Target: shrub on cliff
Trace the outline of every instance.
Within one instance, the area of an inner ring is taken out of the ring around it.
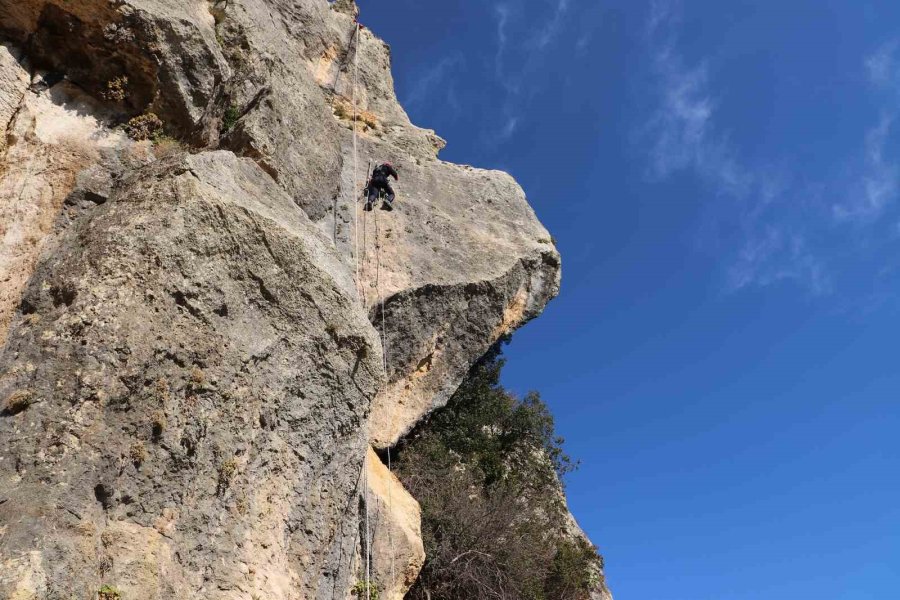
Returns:
[[[562,448],[562,439],[555,435],[552,417],[536,392],[518,400],[498,384],[503,362],[498,347],[475,367],[445,408],[435,412],[425,425],[421,426],[399,450],[396,473],[421,506],[423,535],[427,558],[418,580],[407,596],[415,600],[434,598],[482,598],[548,600],[580,600],[589,597],[590,590],[598,584],[601,560],[594,547],[568,529],[560,479],[574,465]]]

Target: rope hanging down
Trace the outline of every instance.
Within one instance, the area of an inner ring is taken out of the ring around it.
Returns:
[[[356,95],[359,73],[360,24],[357,22],[348,47],[348,53],[355,37],[356,43],[356,50],[354,54],[354,77],[351,91],[353,146],[353,188],[355,193],[359,186],[358,134],[357,130],[358,114]],[[381,321],[382,367],[386,382],[388,377],[388,352],[386,322],[383,297],[381,291],[381,238],[377,212],[374,215],[376,268],[375,279],[376,296],[379,306]],[[371,600],[371,566],[372,554],[371,549],[372,539],[369,521],[369,490],[368,467],[369,453],[367,449],[363,462],[364,476],[364,511],[366,556],[365,557],[365,583],[367,600]],[[360,239],[359,228],[360,194],[354,198],[354,255],[357,291],[364,308],[368,309],[368,295],[361,279],[360,262]],[[369,273],[368,246],[366,222],[366,215],[363,213],[363,269]],[[395,581],[395,550],[392,532],[388,529],[391,563],[391,581]],[[388,484],[388,510],[392,510],[392,488]],[[388,471],[392,472],[390,448],[388,450]]]
[[[354,70],[353,83],[351,90],[353,149],[354,231],[354,247],[355,279],[358,295],[365,306],[365,299],[361,285],[360,274],[359,245],[359,205],[357,191],[359,182],[358,163],[357,109],[356,96],[356,89],[358,84],[359,46],[359,34],[360,26],[358,21],[355,26],[356,51],[354,57]],[[369,504],[368,451],[366,451],[363,462],[364,494],[365,559],[365,584],[367,600],[371,600],[371,575],[370,571],[371,559],[371,536],[369,524]]]
[[[355,206],[354,215],[354,224],[355,246],[354,254],[356,274],[356,280],[357,290],[360,298],[364,300],[361,293],[360,280],[359,253],[359,204],[355,195],[359,181],[358,172],[358,154],[357,121],[356,89],[358,84],[359,24],[357,21],[356,26],[356,50],[354,58],[354,78],[351,90],[352,116],[353,148],[353,179],[354,201]]]

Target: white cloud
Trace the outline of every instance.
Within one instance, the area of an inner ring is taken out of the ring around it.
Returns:
[[[517,116],[512,116],[507,119],[505,124],[503,128],[500,133],[500,136],[505,139],[511,137],[515,132],[517,128],[519,120]]]
[[[507,29],[511,14],[511,7],[506,4],[498,4],[495,8],[495,14],[497,21],[496,37],[497,39],[497,49],[495,57],[495,71],[499,77],[504,77],[503,59],[506,49],[508,41]]]
[[[652,39],[659,35],[661,29],[668,29],[677,24],[679,13],[677,4],[670,0],[654,0],[651,4],[650,11],[650,15],[647,22],[647,36]]]
[[[869,221],[881,216],[887,206],[895,202],[900,192],[900,173],[897,166],[885,158],[885,147],[893,126],[894,116],[884,115],[876,126],[867,133],[865,142],[866,168],[854,185],[852,196],[846,201],[833,207],[834,216],[839,220]]]
[[[561,28],[564,16],[568,9],[569,4],[569,0],[557,0],[554,12],[552,17],[536,37],[536,47],[541,51],[554,40],[559,33]]]
[[[833,157],[835,168],[814,174],[805,173],[805,166],[785,156],[779,168],[749,160],[723,127],[714,72],[707,61],[687,62],[679,49],[680,16],[679,3],[659,0],[652,3],[646,26],[646,39],[653,70],[653,107],[635,138],[648,159],[648,175],[661,180],[678,173],[691,173],[712,194],[704,206],[704,229],[698,233],[699,246],[714,250],[724,265],[728,291],[761,288],[790,281],[814,295],[843,293],[837,304],[867,304],[866,297],[885,299],[885,281],[896,269],[884,270],[885,258],[900,251],[900,164],[895,156],[896,134],[900,128],[900,41],[885,43],[861,63],[861,70],[872,87],[856,91],[881,107],[868,128],[860,131],[859,145]],[[858,286],[868,275],[871,291],[862,291]],[[839,146],[822,150],[841,151]]]
[[[865,61],[865,68],[871,84],[879,91],[888,92],[889,102],[878,123],[867,132],[865,137],[863,166],[850,187],[849,197],[831,207],[834,217],[840,222],[870,223],[882,216],[889,206],[895,204],[900,194],[900,168],[886,156],[886,147],[892,134],[897,116],[897,102],[900,98],[900,66],[896,57],[898,46],[894,40],[883,45]]]
[[[465,62],[462,54],[456,54],[444,58],[419,76],[404,101],[404,105],[414,109],[426,102],[434,100],[435,95],[440,95],[440,102],[445,102],[456,111],[460,108],[455,103],[455,87],[452,83],[452,77],[454,70],[461,68]]]
[[[714,206],[719,217],[733,224],[728,228],[738,231],[737,247],[725,251],[723,258],[727,263],[728,289],[738,290],[752,286],[764,287],[783,280],[793,280],[816,295],[830,291],[829,278],[822,262],[807,244],[802,230],[779,222],[775,208],[786,202],[788,190],[783,177],[773,175],[770,170],[750,167],[740,160],[738,151],[716,125],[717,104],[710,88],[710,76],[707,64],[688,65],[677,50],[677,28],[679,13],[674,4],[667,2],[653,2],[647,25],[647,38],[653,61],[658,106],[637,137],[645,142],[652,176],[660,180],[682,170],[694,173],[718,199],[728,201]]]
[[[531,14],[528,22],[538,24],[525,31],[520,31],[514,36],[510,30],[523,22],[522,16],[510,2],[498,3],[494,8],[496,23],[496,52],[494,56],[494,67],[497,83],[505,89],[506,96],[499,109],[502,125],[486,137],[486,144],[492,146],[506,141],[517,132],[520,121],[521,110],[535,86],[525,84],[545,58],[544,49],[561,35],[571,0],[552,0],[550,17],[539,14]]]
[[[866,60],[865,65],[870,81],[877,86],[896,88],[900,80],[900,72],[895,57],[897,46],[897,42],[890,42],[883,45],[870,57]]]
[[[746,240],[737,257],[729,270],[729,288],[734,291],[753,286],[764,287],[787,280],[791,280],[802,285],[815,295],[823,295],[832,292],[832,282],[821,261],[809,248],[803,235],[788,233],[779,227],[769,226]]]
[[[708,70],[707,65],[686,66],[676,50],[674,41],[670,38],[655,45],[653,58],[661,102],[646,128],[654,140],[650,151],[654,176],[661,178],[691,167],[719,192],[737,196],[744,196],[753,184],[753,174],[746,170],[733,158],[734,152],[727,140],[716,131],[714,120],[716,105],[709,91]],[[651,16],[649,31],[654,35],[661,33],[671,23],[672,15],[657,3]]]

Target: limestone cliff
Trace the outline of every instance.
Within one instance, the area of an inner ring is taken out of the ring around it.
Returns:
[[[469,368],[496,340],[537,315],[559,289],[560,257],[514,180],[504,173],[445,163],[436,158],[444,140],[411,124],[394,95],[388,47],[364,28],[356,32],[353,2],[312,0],[0,0],[0,344],[0,598],[96,598],[102,584],[115,585],[124,598],[347,598],[364,570],[366,506],[372,523],[372,570],[384,598],[402,598],[423,560],[415,503],[368,449],[392,446],[424,416],[447,401]],[[392,160],[401,170],[400,207],[392,213],[361,213],[357,201],[370,161]]]

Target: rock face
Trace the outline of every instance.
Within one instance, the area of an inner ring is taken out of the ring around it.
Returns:
[[[399,481],[380,460],[376,453],[370,449],[367,460],[367,482],[370,492],[368,497],[369,515],[368,521],[371,544],[371,578],[378,583],[379,598],[386,600],[400,600],[415,581],[426,557],[421,534],[421,513],[418,503],[403,487]]]
[[[366,479],[361,475],[368,446],[391,447],[424,416],[447,401],[469,368],[495,341],[538,314],[559,289],[559,254],[509,175],[438,161],[443,139],[411,124],[394,95],[388,46],[354,23],[355,4],[322,0],[0,0],[0,297],[0,598],[95,598],[101,585],[117,586],[124,598],[347,598],[363,572],[362,498],[376,522],[371,567],[384,598],[401,598],[422,564],[417,505],[371,453]],[[370,163],[388,160],[400,168],[396,211],[363,213],[357,201]],[[157,116],[163,127],[140,134],[131,118]]]
[[[349,559],[356,545],[355,498],[365,445],[365,417],[381,373],[379,341],[355,303],[354,283],[333,248],[295,204],[253,162],[225,152],[211,152],[158,163],[130,175],[108,201],[68,229],[32,277],[4,353],[4,363],[10,366],[0,386],[7,405],[0,432],[4,441],[0,516],[7,527],[3,540],[4,572],[16,574],[4,593],[89,595],[103,581],[114,581],[129,597],[187,595],[199,597],[263,595],[324,598],[351,585],[355,577]]]

